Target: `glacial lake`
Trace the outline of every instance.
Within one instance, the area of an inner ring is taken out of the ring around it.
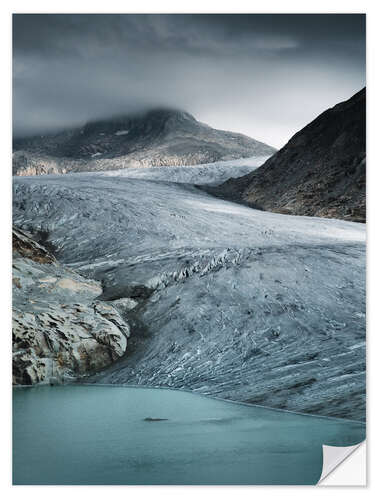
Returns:
[[[142,485],[157,484],[242,484],[314,484],[319,480],[322,467],[322,444],[334,446],[351,446],[365,439],[365,424],[348,421],[308,416],[218,400],[183,391],[112,386],[71,385],[51,387],[16,388],[13,392],[13,484],[76,484]]]

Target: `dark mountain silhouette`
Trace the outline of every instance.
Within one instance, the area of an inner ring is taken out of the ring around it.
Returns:
[[[289,142],[254,172],[236,179],[230,179],[217,188],[209,189],[213,194],[236,201],[244,202],[261,209],[282,213],[344,219],[364,223],[366,216],[366,89],[364,88],[350,99],[327,110],[291,138]]]

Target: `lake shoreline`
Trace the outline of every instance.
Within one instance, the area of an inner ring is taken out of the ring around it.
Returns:
[[[265,406],[222,398],[200,393],[196,391],[185,389],[161,386],[160,387],[143,385],[121,384],[88,383],[80,382],[68,382],[70,383],[54,384],[52,385],[47,383],[34,385],[21,385],[13,386],[13,389],[23,388],[24,389],[29,388],[50,386],[49,387],[71,386],[108,387],[118,387],[136,389],[146,389],[167,390],[187,393],[192,394],[210,399],[253,408],[257,408],[302,416],[339,421],[348,422],[356,424],[360,424],[366,427],[366,421],[327,416],[310,413],[305,413],[284,409]]]

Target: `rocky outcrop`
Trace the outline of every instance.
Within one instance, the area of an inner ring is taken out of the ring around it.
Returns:
[[[58,263],[56,259],[41,245],[36,242],[26,233],[18,229],[13,229],[13,384],[34,384],[69,380],[100,370],[119,358],[125,353],[130,330],[126,320],[124,307],[116,309],[112,304],[99,301],[97,297],[102,293],[101,285],[95,281],[86,279]]]
[[[13,175],[26,176],[66,173],[66,168],[59,162],[51,158],[41,157],[25,151],[16,151],[13,155]]]
[[[51,173],[65,173],[69,172],[111,170],[129,167],[191,165],[258,156],[269,156],[275,152],[274,148],[241,134],[214,129],[198,121],[191,115],[182,111],[166,109],[157,109],[141,115],[125,116],[89,123],[82,128],[68,131],[53,135],[14,140],[13,175],[41,175]]]
[[[364,88],[347,101],[341,103],[326,111],[295,135],[291,139],[283,148],[269,159],[257,170],[237,179],[230,179],[217,188],[209,189],[211,193],[234,201],[238,201],[260,209],[288,214],[336,218],[358,222],[366,222],[366,94]]]

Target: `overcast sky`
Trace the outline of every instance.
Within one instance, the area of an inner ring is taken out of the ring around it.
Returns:
[[[157,106],[177,107],[192,113],[196,118],[214,127],[240,132],[280,148],[293,134],[327,108],[348,98],[365,85],[365,16],[361,15],[81,15],[13,15],[13,87],[14,135],[35,134],[73,125],[77,126],[90,119],[137,111]]]

